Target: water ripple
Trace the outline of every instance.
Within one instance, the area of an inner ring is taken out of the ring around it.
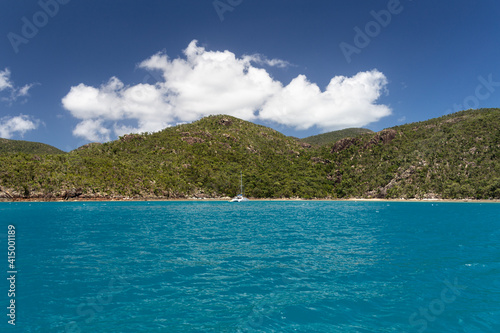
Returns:
[[[500,260],[499,205],[348,202],[250,202],[236,205],[223,202],[139,202],[135,203],[70,203],[0,204],[4,220],[17,220],[19,259],[19,332],[367,332],[494,332],[500,326]]]

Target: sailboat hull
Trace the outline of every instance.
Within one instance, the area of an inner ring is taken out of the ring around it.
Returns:
[[[236,202],[249,201],[249,199],[245,197],[237,197],[233,198],[230,202]]]

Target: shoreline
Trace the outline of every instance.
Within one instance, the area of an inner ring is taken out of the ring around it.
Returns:
[[[26,202],[30,203],[57,202],[229,202],[232,198],[182,198],[176,199],[154,198],[127,198],[63,198],[51,199],[29,198],[0,198],[0,203],[11,203]],[[335,202],[347,201],[348,202],[405,202],[428,203],[500,203],[500,199],[413,199],[392,199],[370,198],[349,198],[345,199],[341,198],[329,199],[325,198],[319,199],[287,198],[248,198],[252,201],[286,201],[295,202],[299,201],[310,202],[316,201]]]

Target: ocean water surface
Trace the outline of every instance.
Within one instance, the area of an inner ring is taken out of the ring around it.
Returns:
[[[0,203],[1,238],[4,276],[8,278],[7,243],[8,225],[14,225],[16,232],[16,326],[7,324],[9,280],[3,279],[1,332],[468,332],[500,332],[500,204],[478,203],[402,202],[251,201],[244,203],[210,202],[118,202]]]

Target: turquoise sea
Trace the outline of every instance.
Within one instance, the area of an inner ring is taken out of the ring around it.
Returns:
[[[244,203],[210,202],[128,202],[0,203],[1,244],[3,256],[2,314],[1,332],[438,332],[500,332],[500,204],[486,203],[399,202],[252,201]],[[8,225],[15,226],[15,326],[8,324],[9,286],[8,248]]]

